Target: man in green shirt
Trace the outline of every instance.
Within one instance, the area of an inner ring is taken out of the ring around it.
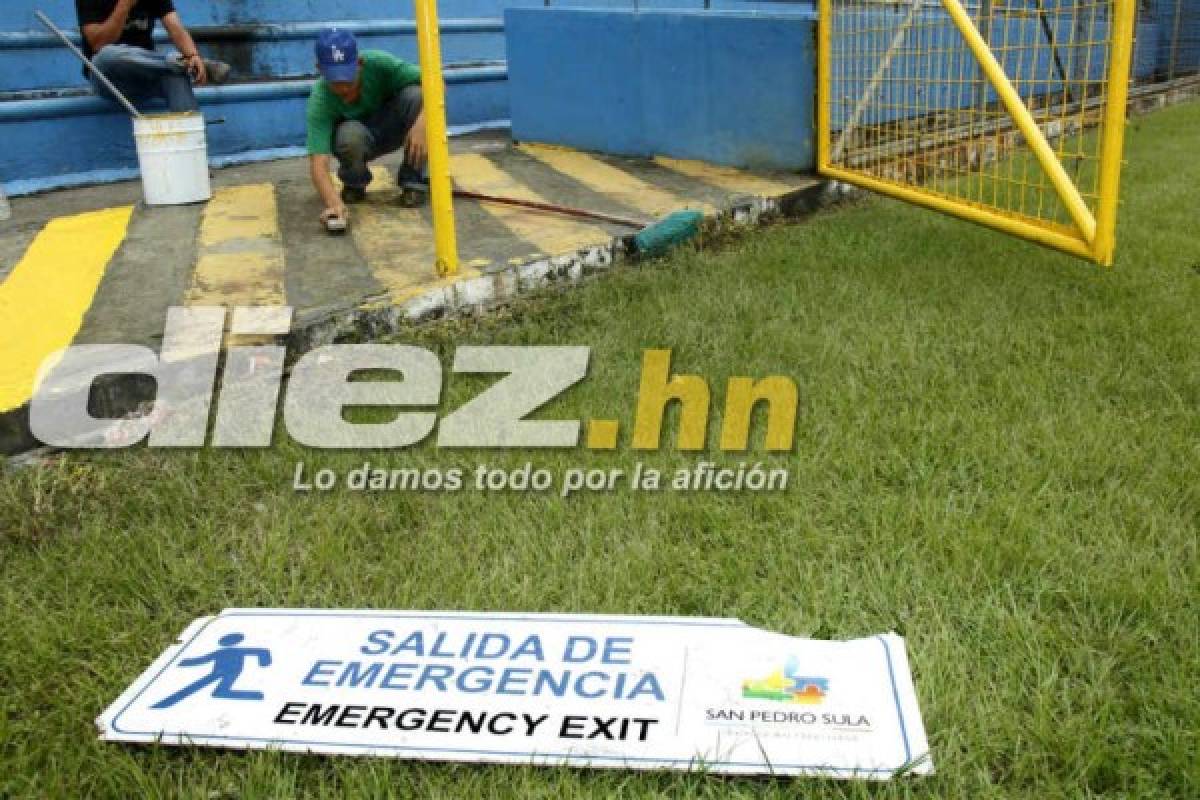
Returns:
[[[334,28],[321,31],[316,47],[318,68],[322,76],[313,88],[307,106],[307,145],[312,183],[325,205],[320,219],[330,232],[344,231],[348,220],[347,205],[362,201],[372,178],[367,162],[402,148],[406,157],[397,177],[402,204],[412,206],[423,202],[427,192],[425,173],[427,150],[419,68],[381,51],[360,51],[352,33]],[[330,175],[330,157],[337,157],[343,190],[338,194]]]

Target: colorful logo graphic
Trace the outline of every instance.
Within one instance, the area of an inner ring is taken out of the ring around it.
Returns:
[[[777,670],[764,679],[758,680],[744,680],[742,686],[742,696],[746,699],[764,699],[778,702],[814,705],[822,703],[829,692],[829,679],[822,677],[806,676],[799,674],[799,660],[791,656],[781,670]]]

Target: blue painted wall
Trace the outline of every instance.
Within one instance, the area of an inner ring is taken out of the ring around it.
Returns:
[[[601,152],[641,156],[667,155],[741,166],[804,169],[813,166],[814,14],[805,10],[794,14],[711,12],[643,12],[552,9],[511,9],[505,13],[513,136],[519,140],[556,143]]]
[[[675,154],[721,161],[806,167],[811,164],[812,0],[711,0],[711,12],[702,12],[704,0],[552,0],[553,10],[543,10],[543,0],[440,0],[451,126],[463,130],[507,121],[510,105],[505,60],[509,55],[520,86],[513,94],[519,136],[617,152],[666,152],[658,143],[672,141]],[[210,151],[216,163],[293,153],[303,140],[303,103],[312,69],[311,42],[316,29],[331,22],[356,29],[365,43],[416,60],[416,42],[409,4],[389,0],[175,0],[205,52],[228,61],[256,83],[200,92],[205,114],[228,122],[210,130]],[[0,0],[0,142],[0,181],[10,193],[132,175],[135,161],[128,121],[87,93],[78,64],[33,19],[38,7],[74,32],[74,0]],[[1134,72],[1142,80],[1166,74],[1177,2],[1182,2],[1177,75],[1200,69],[1200,0],[1147,0],[1140,13]],[[917,62],[899,65],[902,70],[930,71],[925,98],[894,92],[888,100],[898,107],[922,101],[952,107],[969,99],[942,78],[974,70],[948,26],[925,28],[926,45],[945,49],[945,59],[936,69]],[[1042,35],[1034,17],[1012,17],[1003,32],[1015,43]],[[1019,64],[1007,55],[1009,69],[1046,75],[1048,89],[1055,88],[1052,63],[1045,48],[1037,61]],[[506,8],[539,27],[518,34],[516,47],[506,45],[503,19]],[[1070,25],[1051,14],[1058,40],[1071,41]],[[763,11],[738,23],[719,11]],[[834,91],[852,95],[864,78],[846,80]],[[636,26],[628,12],[636,5],[643,11]],[[582,102],[581,85],[593,102]]]
[[[129,118],[98,98],[81,96],[0,103],[0,135],[5,145],[0,151],[0,171],[7,193],[15,195],[51,188],[130,178],[136,175],[136,155]],[[301,80],[200,89],[198,93],[206,119],[226,121],[208,128],[209,157],[217,164],[301,154],[305,131],[305,105],[312,82]],[[483,122],[504,124],[508,110],[504,66],[446,70],[448,120],[453,130],[471,130]]]
[[[363,37],[365,46],[384,49],[414,61],[417,56],[411,2],[387,0],[176,0],[177,9],[206,53],[231,63],[241,75],[262,78],[312,75],[311,42],[317,29],[332,22],[357,30]],[[77,39],[73,0],[0,0],[0,92],[86,85],[75,59],[36,21],[33,11],[40,8]],[[443,24],[443,59],[450,64],[505,60],[502,18],[505,8],[542,7],[542,0],[441,0],[438,11]],[[775,0],[713,0],[713,8],[764,9],[777,10],[797,4]],[[555,7],[632,8],[633,0],[552,0]],[[702,9],[704,0],[638,0],[642,8]],[[811,0],[802,0],[798,7],[811,8]],[[160,28],[159,41],[167,42]]]
[[[514,138],[634,155],[664,154],[703,158],[725,164],[805,168],[812,167],[813,13],[808,6],[762,2],[787,14],[646,13],[521,9],[506,13]],[[864,123],[875,124],[976,104],[976,82],[990,103],[999,99],[986,82],[957,29],[941,10],[922,12],[895,58]],[[1033,86],[1033,95],[1062,95],[1063,85],[1033,2],[995,15],[990,37],[1007,72]],[[833,129],[840,129],[867,85],[907,10],[899,7],[864,10],[861,6],[838,11],[837,26],[862,32],[851,41],[856,51],[874,53],[833,76]],[[1086,43],[1105,39],[1110,25],[1102,10],[1082,28],[1067,14],[1055,13],[1053,0],[1047,18],[1069,77],[1102,81],[1107,67],[1104,45]],[[1143,13],[1132,68],[1136,80],[1151,80],[1162,66],[1160,23]],[[834,64],[842,63],[835,44]]]
[[[312,49],[314,39],[324,23],[293,23],[262,24],[241,29],[192,27],[191,31],[200,49],[206,56],[226,61],[234,66],[234,80],[273,78],[306,77],[314,73]],[[87,86],[77,59],[50,34],[37,32],[0,33],[0,92]],[[443,61],[448,64],[501,62],[505,59],[502,20],[496,19],[449,19],[442,22]],[[354,30],[364,48],[382,49],[415,63],[418,59],[414,23],[407,20],[354,20],[344,22],[344,27]],[[171,45],[160,29],[157,37],[160,49],[170,49]]]
[[[1175,65],[1174,75],[1178,76],[1200,71],[1200,0],[1144,0],[1147,7],[1142,16],[1155,22],[1157,26],[1157,35],[1153,41],[1156,66],[1161,77],[1167,77],[1173,60]]]
[[[411,12],[411,5],[389,0],[177,0],[176,5],[205,54],[233,63],[237,85],[199,90],[198,94],[207,119],[225,119],[225,124],[209,128],[209,156],[218,163],[298,153],[304,138],[304,105],[313,71],[312,43],[319,28],[333,22],[357,31],[365,47],[384,49],[416,62],[415,23],[395,15]],[[112,106],[91,96],[77,60],[33,18],[34,9],[43,9],[76,39],[74,0],[0,0],[0,139],[7,145],[0,150],[0,181],[10,194],[136,175],[136,155],[128,120]],[[500,3],[496,0],[444,0],[440,3],[449,123],[454,131],[507,124],[508,100]],[[157,35],[165,47],[166,39],[160,28]]]
[[[389,0],[229,0],[208,3],[200,0],[176,0],[177,8],[205,54],[231,62],[240,77],[257,79],[313,75],[312,41],[320,27],[335,21],[362,34],[364,46],[388,50],[415,61],[417,52],[411,4]],[[0,92],[18,90],[86,86],[78,62],[34,19],[33,10],[39,7],[77,39],[73,0],[0,0],[5,6],[0,23]],[[443,28],[443,59],[448,64],[504,61],[501,9],[499,0],[447,0],[440,5]],[[167,41],[160,27],[157,34],[164,47]]]
[[[181,17],[190,26],[269,23],[274,22],[319,22],[332,20],[412,18],[412,3],[405,0],[174,0]],[[74,0],[4,0],[0,31],[41,30],[33,11],[40,9],[53,19],[67,24],[75,21]],[[441,18],[476,17],[499,17],[505,6],[542,6],[542,0],[445,0],[438,3]]]
[[[411,4],[394,0],[176,0],[176,6],[204,53],[232,63],[237,81],[253,80],[253,84],[200,91],[203,112],[210,118],[224,118],[227,124],[209,129],[210,155],[216,163],[295,154],[303,140],[303,104],[313,70],[311,44],[317,29],[331,22],[356,30],[365,46],[384,49],[415,61],[417,52]],[[0,0],[0,138],[7,146],[0,153],[0,182],[10,194],[134,176],[135,155],[128,121],[109,106],[88,96],[87,84],[75,59],[35,20],[34,9],[43,10],[77,40],[73,0]],[[452,131],[506,124],[509,111],[502,15],[505,7],[541,7],[544,0],[439,0],[448,87],[448,113]],[[714,0],[714,6],[779,7],[775,0]],[[701,8],[704,0],[645,0],[641,5]],[[585,0],[591,6],[630,8],[635,0]],[[167,46],[161,29],[157,37]]]

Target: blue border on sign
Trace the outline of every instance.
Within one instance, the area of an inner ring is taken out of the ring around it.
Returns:
[[[182,732],[123,730],[119,724],[120,718],[183,654],[212,623],[233,617],[311,617],[359,619],[368,618],[455,620],[516,621],[560,623],[614,623],[690,627],[748,627],[744,623],[706,622],[667,622],[618,617],[557,617],[518,615],[431,614],[370,612],[351,614],[340,613],[236,611],[215,616],[202,626],[176,653],[129,701],[112,719],[111,726],[114,731],[124,735],[162,738],[172,736],[184,739],[193,744],[213,742],[257,742],[268,746],[276,744],[324,746],[376,751],[439,753],[465,755],[562,759],[567,762],[585,763],[598,762],[651,762],[659,764],[696,764],[696,759],[620,756],[586,756],[577,754],[408,746],[322,740],[303,740],[221,735],[193,735]],[[875,636],[883,648],[905,755],[904,763],[890,768],[849,768],[820,765],[778,764],[772,766],[784,769],[860,773],[892,773],[912,762],[911,747],[896,680],[891,650],[884,636]],[[760,767],[763,762],[714,761],[704,762],[707,766]]]

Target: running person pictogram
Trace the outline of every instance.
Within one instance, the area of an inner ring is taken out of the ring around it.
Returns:
[[[206,655],[185,659],[179,662],[179,667],[192,667],[211,662],[213,666],[211,673],[158,702],[151,707],[157,709],[169,708],[212,683],[218,683],[211,693],[213,698],[244,700],[263,700],[263,693],[258,691],[233,689],[233,685],[242,673],[247,659],[256,658],[260,667],[269,667],[272,662],[270,651],[264,648],[248,648],[236,647],[246,638],[240,633],[230,633],[217,640],[221,647]]]

